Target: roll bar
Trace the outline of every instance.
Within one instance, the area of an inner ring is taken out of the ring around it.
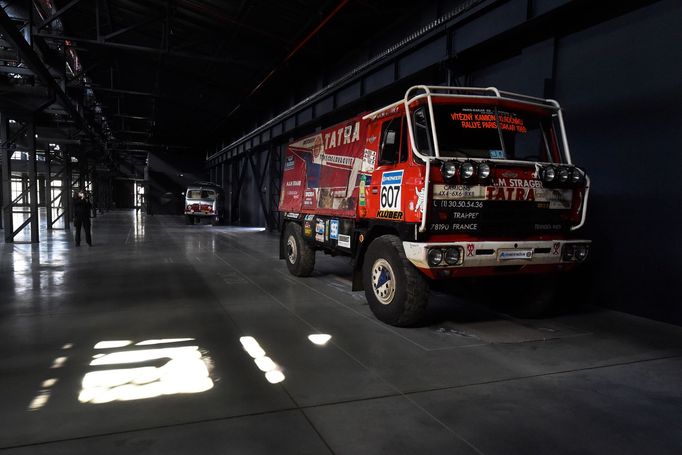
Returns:
[[[404,99],[363,116],[363,119],[374,119],[381,114],[397,107],[403,104],[406,117],[410,141],[414,155],[427,163],[424,186],[424,210],[418,232],[426,232],[426,213],[428,205],[430,176],[431,163],[436,160],[459,160],[454,157],[441,157],[435,126],[433,107],[433,97],[444,98],[464,98],[473,100],[494,98],[513,101],[553,110],[557,116],[564,153],[567,164],[572,164],[571,157],[560,104],[552,99],[546,99],[500,90],[494,87],[463,87],[418,85],[410,87],[406,92]],[[412,117],[410,113],[410,104],[421,99],[426,99],[430,120],[434,151],[434,156],[422,154],[416,147]],[[588,177],[581,223],[572,229],[578,229],[584,224],[586,215],[587,199],[589,192],[589,179]],[[508,164],[517,164],[530,165],[528,161],[490,159],[491,163],[498,161]]]

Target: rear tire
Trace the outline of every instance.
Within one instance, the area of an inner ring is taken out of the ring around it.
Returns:
[[[363,274],[365,294],[371,310],[378,319],[388,324],[401,327],[414,326],[423,321],[429,296],[429,285],[426,278],[420,273],[406,257],[402,243],[397,236],[389,235],[384,235],[372,241],[368,248],[363,261]]]
[[[282,246],[284,252],[288,270],[295,276],[304,277],[310,276],[314,268],[315,260],[315,250],[303,239],[301,226],[295,223],[287,223],[284,234],[282,238],[283,245]]]
[[[194,217],[191,215],[186,215],[186,224],[189,225],[193,225],[194,223]]]

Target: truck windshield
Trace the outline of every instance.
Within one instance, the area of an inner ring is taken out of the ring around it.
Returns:
[[[525,112],[512,112],[484,106],[434,105],[434,117],[440,157],[448,157],[556,162],[561,161],[558,142],[555,135],[552,117],[548,116],[543,117]],[[413,118],[415,141],[418,150],[424,155],[434,156],[434,147],[428,110],[424,105],[415,110]]]
[[[215,192],[211,190],[188,190],[187,193],[187,198],[190,199],[215,199]]]

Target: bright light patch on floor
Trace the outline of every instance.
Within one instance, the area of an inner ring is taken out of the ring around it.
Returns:
[[[139,342],[134,345],[139,346],[145,346],[163,344],[177,343],[180,342],[194,341],[194,338],[176,338],[174,339],[152,339]]]
[[[278,367],[277,366],[269,357],[265,356],[264,357],[260,357],[256,359],[255,358],[255,362],[258,367],[262,372],[266,373],[274,370]]]
[[[128,340],[112,340],[110,341],[102,341],[97,343],[94,347],[94,349],[107,349],[118,348],[128,346],[132,344],[132,341]]]
[[[66,361],[67,359],[67,357],[59,357],[55,359],[54,359],[51,369],[54,369],[61,368]]]
[[[267,380],[272,384],[276,384],[281,382],[285,380],[285,376],[282,372],[278,370],[273,370],[275,371],[270,371],[265,374]]]
[[[313,334],[308,336],[308,338],[313,344],[321,346],[324,346],[331,340],[332,336],[327,334]]]
[[[241,337],[240,341],[243,347],[250,356],[255,359],[261,357],[265,356],[265,351],[261,347],[257,341],[252,337]]]
[[[275,384],[284,381],[285,377],[281,369],[266,353],[255,338],[249,336],[245,337],[241,337],[240,341],[245,351],[253,358],[256,365],[264,374],[269,383]]]
[[[56,384],[57,380],[56,378],[53,378],[43,381],[42,386],[42,388],[49,388]]]
[[[31,411],[36,411],[40,409],[46,405],[50,397],[51,393],[49,390],[41,390],[31,402],[28,409]]]
[[[70,349],[74,346],[73,345],[72,343],[67,343],[62,346],[62,350],[65,350]]]
[[[94,366],[108,366],[117,365],[122,367],[106,370],[89,372],[83,377],[79,401],[83,403],[106,403],[114,401],[126,401],[157,397],[165,395],[199,393],[214,388],[208,366],[212,363],[209,357],[202,354],[199,345],[138,350],[118,351],[95,357],[89,365]],[[163,340],[148,340],[135,344],[141,346],[172,343],[179,341],[188,341],[194,339],[167,339]],[[135,367],[125,369],[125,364],[136,363]],[[150,366],[139,366],[146,364]]]

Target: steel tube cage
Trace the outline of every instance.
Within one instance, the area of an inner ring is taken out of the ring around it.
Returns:
[[[572,161],[560,105],[556,100],[540,98],[506,91],[501,91],[494,87],[466,87],[417,85],[409,88],[406,92],[403,100],[389,105],[365,115],[362,119],[373,119],[381,114],[399,106],[403,105],[407,123],[412,153],[426,163],[426,169],[424,187],[424,210],[419,227],[421,233],[426,232],[427,210],[429,199],[430,170],[433,162],[438,160],[455,161],[463,160],[457,157],[441,157],[435,125],[435,119],[433,109],[433,97],[469,99],[473,100],[494,98],[517,102],[552,110],[558,120],[565,164],[571,165]],[[417,149],[410,111],[410,104],[426,98],[430,119],[434,150],[434,156],[423,154]],[[586,176],[586,182],[585,195],[583,203],[581,222],[576,226],[571,227],[571,230],[576,230],[582,227],[585,223],[590,184],[590,178]],[[496,163],[513,164],[539,167],[539,162],[532,162],[517,160],[485,159],[485,161]],[[481,161],[481,158],[467,158],[467,160]],[[420,89],[423,93],[411,95]]]

